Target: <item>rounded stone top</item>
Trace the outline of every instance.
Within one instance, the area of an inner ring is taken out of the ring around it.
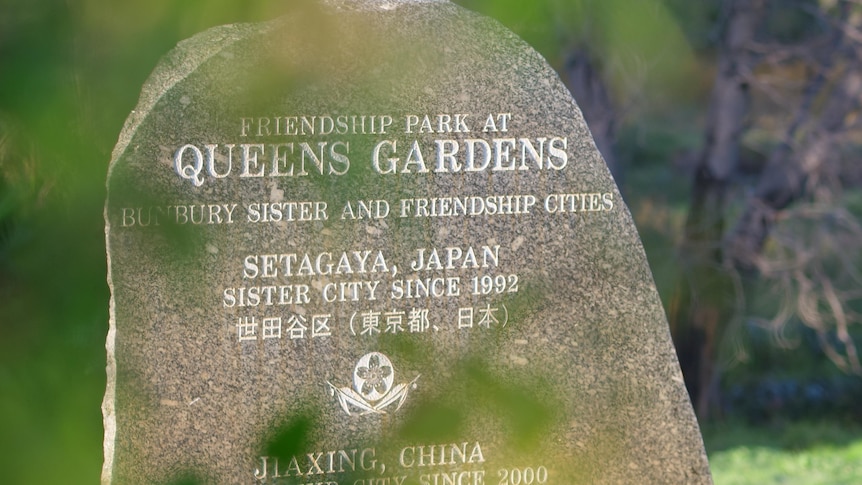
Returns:
[[[422,4],[445,3],[449,3],[449,0],[324,0],[324,3],[338,8],[354,10],[392,10],[404,5],[411,4]]]

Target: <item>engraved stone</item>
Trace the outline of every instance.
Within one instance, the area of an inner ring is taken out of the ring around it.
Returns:
[[[670,340],[667,324],[632,220],[574,102],[554,72],[536,52],[496,23],[442,0],[345,0],[302,4],[283,18],[262,24],[217,27],[183,42],[156,67],[120,136],[110,167],[105,215],[112,300],[108,352],[103,483],[425,484],[498,484],[712,483],[703,447]]]

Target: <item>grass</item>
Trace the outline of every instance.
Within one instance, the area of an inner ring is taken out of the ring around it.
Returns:
[[[857,425],[846,426],[836,422],[802,423],[751,427],[739,424],[723,425],[709,425],[704,427],[704,436],[715,485],[856,485],[862,483],[862,429]]]

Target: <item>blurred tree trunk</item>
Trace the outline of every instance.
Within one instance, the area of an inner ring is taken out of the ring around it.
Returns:
[[[566,82],[581,109],[598,149],[615,179],[618,186],[622,187],[623,177],[623,171],[614,152],[614,142],[616,134],[617,115],[603,78],[596,68],[594,61],[586,49],[575,49],[566,59],[565,68]]]
[[[722,6],[724,28],[718,48],[718,68],[711,95],[704,144],[695,169],[690,207],[681,248],[684,260],[683,274],[668,312],[670,324],[684,376],[698,416],[706,418],[717,391],[716,352],[723,330],[731,319],[734,306],[734,286],[730,275],[722,268],[721,241],[724,230],[726,197],[728,186],[738,164],[741,136],[746,128],[750,104],[748,79],[751,66],[750,48],[764,10],[765,0],[725,0]]]
[[[797,135],[798,142],[788,141],[773,152],[755,190],[737,224],[729,236],[727,246],[728,257],[739,269],[752,270],[757,268],[760,254],[772,227],[779,218],[781,211],[807,193],[806,186],[808,181],[816,176],[828,158],[838,139],[846,127],[846,122],[862,94],[862,78],[855,72],[843,76],[834,93],[829,96],[826,108],[819,123]]]
[[[840,209],[829,215],[823,214],[824,223],[809,230],[824,231],[827,244],[821,246],[801,233],[795,237],[809,244],[787,244],[787,237],[777,237],[772,251],[764,255],[764,246],[778,222],[785,218],[799,222],[798,200],[809,198],[824,199],[824,193],[815,196],[828,176],[830,162],[839,158],[836,148],[846,142],[851,128],[857,128],[862,92],[862,73],[860,69],[860,6],[841,1],[835,9],[819,12],[831,27],[831,35],[824,48],[816,49],[811,57],[818,60],[817,74],[807,85],[800,105],[782,143],[771,153],[765,168],[737,223],[726,239],[726,259],[738,269],[774,282],[792,295],[789,308],[795,308],[795,317],[815,331],[826,355],[842,370],[862,375],[862,364],[848,326],[860,320],[852,305],[861,279],[846,279],[847,274],[854,275],[853,267],[858,256],[859,227],[851,214],[847,224],[837,226],[849,228],[853,234],[850,239],[842,238],[839,229],[828,220],[839,220],[847,212]],[[788,312],[773,319],[774,325],[784,325]],[[827,264],[834,250],[838,253],[838,266]],[[836,184],[825,198],[831,199],[843,184]]]
[[[841,5],[831,41],[827,47],[826,58],[820,67],[818,75],[810,81],[794,121],[788,129],[783,143],[772,152],[756,187],[736,225],[728,236],[726,245],[727,259],[742,271],[756,270],[764,244],[781,211],[805,195],[807,182],[816,176],[825,164],[838,140],[855,120],[862,91],[862,76],[859,71],[859,53],[845,43],[845,30],[855,31],[858,27],[847,23],[852,9],[848,1]],[[819,114],[813,111],[817,101],[823,103]]]

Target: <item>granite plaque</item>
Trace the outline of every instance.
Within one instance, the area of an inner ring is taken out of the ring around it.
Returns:
[[[496,23],[445,1],[423,0],[305,2],[283,18],[262,24],[218,26],[181,43],[155,68],[122,132],[110,166],[105,214],[112,302],[108,348],[108,386],[104,402],[105,454],[102,483],[338,484],[343,485],[498,485],[711,482],[701,439],[672,347],[666,322],[633,222],[574,102],[552,69],[534,50]]]

